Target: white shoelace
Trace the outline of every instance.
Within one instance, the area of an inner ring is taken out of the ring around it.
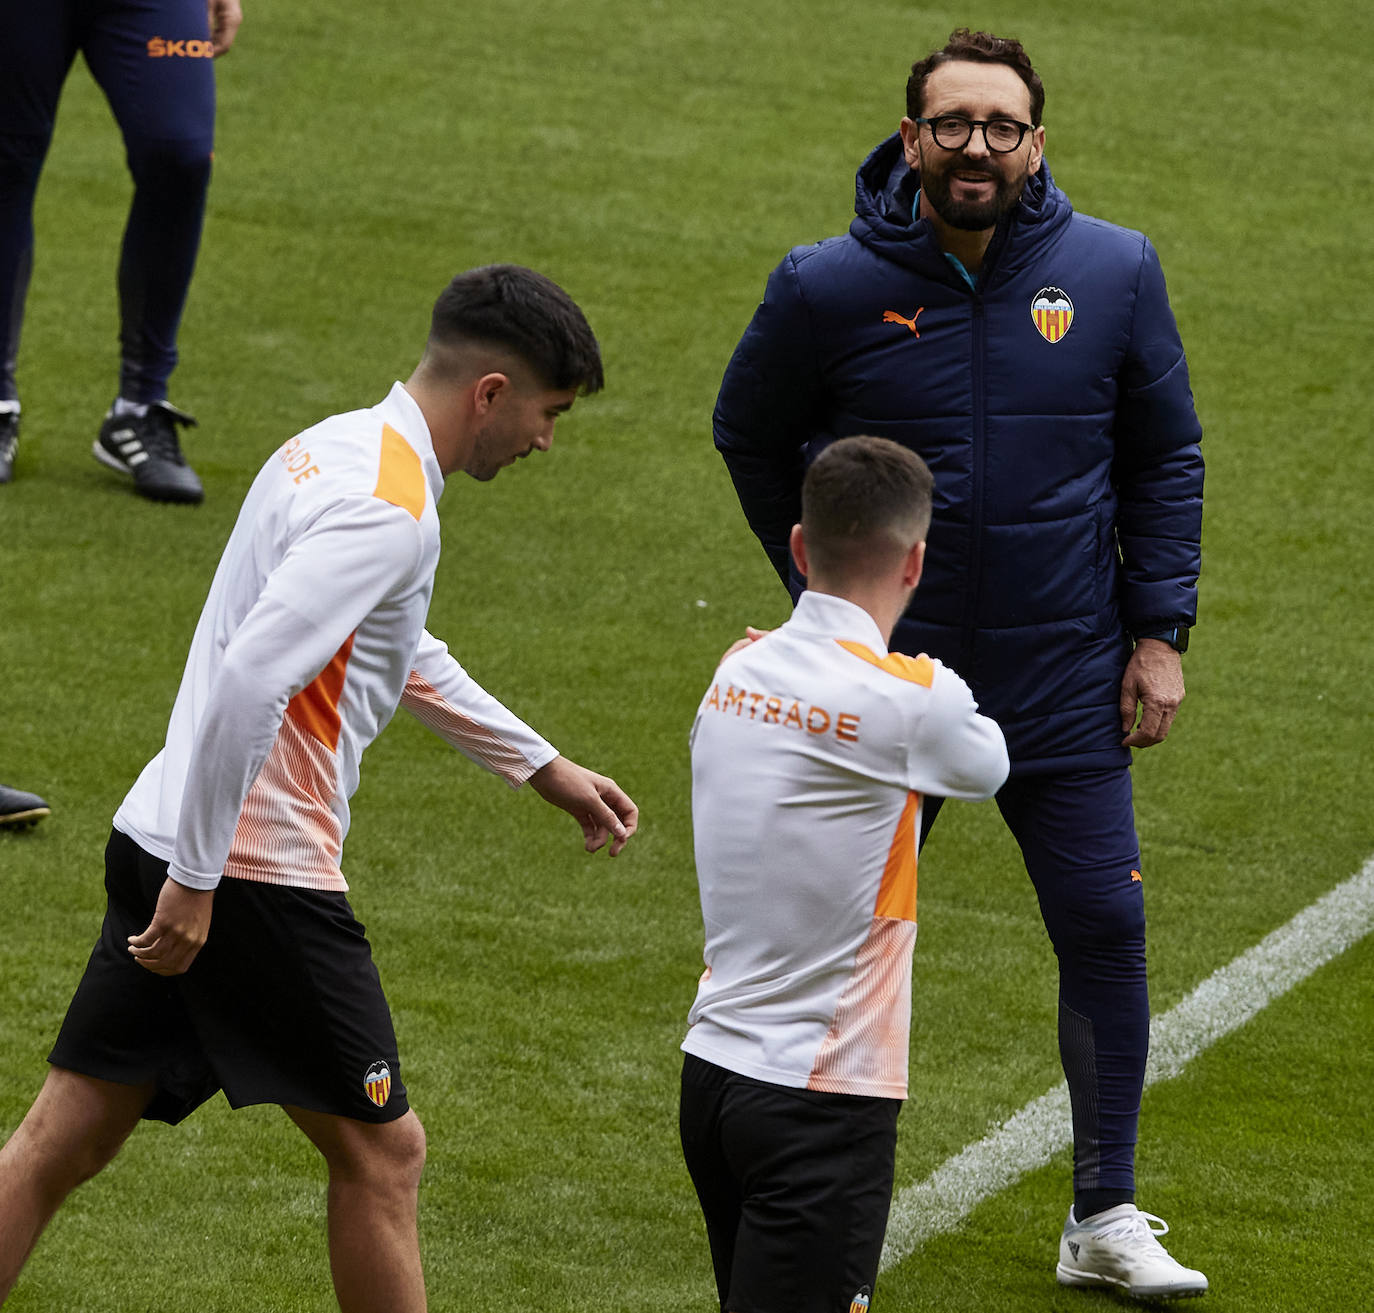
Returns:
[[[1167,1234],[1169,1230],[1168,1224],[1160,1217],[1138,1210],[1133,1213],[1111,1221],[1100,1229],[1095,1229],[1095,1235],[1102,1240],[1121,1244],[1137,1250],[1159,1250],[1165,1252],[1157,1237]]]

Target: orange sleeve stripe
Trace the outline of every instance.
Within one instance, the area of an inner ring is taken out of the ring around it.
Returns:
[[[339,703],[355,635],[350,635],[334,656],[315,679],[292,698],[288,704],[286,713],[304,730],[332,751],[336,751],[341,727]]]
[[[928,656],[922,655],[913,658],[904,654],[890,653],[881,659],[865,645],[847,640],[836,640],[841,647],[855,656],[897,677],[928,688],[933,685],[934,671],[933,663]]]
[[[449,703],[430,682],[412,668],[403,692],[402,704],[415,718],[459,749],[473,754],[495,772],[510,780],[516,776],[521,784],[530,776],[531,768],[523,753]]]
[[[917,860],[916,822],[921,801],[919,792],[910,791],[894,834],[882,877],[874,911],[875,916],[915,922],[916,918]]]
[[[421,517],[425,504],[425,478],[419,455],[391,425],[383,425],[378,478],[373,495],[407,511],[418,521]]]

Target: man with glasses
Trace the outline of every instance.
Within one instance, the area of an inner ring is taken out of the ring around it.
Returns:
[[[1163,741],[1184,694],[1180,655],[1195,617],[1203,469],[1186,363],[1155,251],[1143,236],[1076,213],[1044,164],[1043,85],[1019,42],[963,29],[912,69],[900,131],[877,147],[859,169],[855,218],[847,235],[791,251],[779,266],[724,375],[713,428],[750,525],[794,598],[806,584],[787,543],[806,467],[835,439],[876,433],[917,451],[935,474],[935,499],[925,580],[891,637],[893,650],[936,657],[964,674],[983,710],[1004,728],[1012,766],[998,806],[1020,846],[1060,965],[1059,1047],[1074,1110],[1074,1198],[1059,1246],[1059,1282],[1116,1287],[1140,1299],[1204,1293],[1206,1276],[1178,1264],[1156,1240],[1165,1224],[1135,1206],[1134,1154],[1148,1040],[1142,865],[1133,816],[1129,751]],[[938,815],[939,799],[926,799],[924,832]]]

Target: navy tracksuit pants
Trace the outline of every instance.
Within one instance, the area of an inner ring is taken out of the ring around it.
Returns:
[[[1074,1186],[1080,1217],[1115,1198],[1124,1201],[1134,1197],[1134,1156],[1149,1037],[1149,1009],[1146,976],[1144,905],[1129,767],[1011,778],[997,796],[998,807],[1022,852],[1059,965],[1059,1048],[1071,1098],[1074,1129]],[[940,800],[926,799],[926,832],[932,823]]]
[[[122,133],[135,190],[123,242],[118,274],[121,357],[119,395],[140,403],[162,400],[177,357],[176,337],[199,246],[212,155],[215,94],[206,0],[0,0],[0,399],[16,399],[15,360],[34,247],[33,199],[52,133],[62,86],[79,50],[106,96]]]

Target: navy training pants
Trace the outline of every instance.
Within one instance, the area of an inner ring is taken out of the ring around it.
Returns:
[[[199,246],[211,165],[215,96],[206,0],[0,0],[0,399],[16,399],[15,362],[34,245],[33,201],[54,125],[61,90],[78,50],[107,97],[122,134],[135,189],[124,237],[118,273],[121,357],[119,395],[141,403],[162,400],[177,357],[176,337]]]
[[[1059,965],[1059,1050],[1071,1097],[1074,1131],[1074,1187],[1076,1196],[1103,1191],[1133,1198],[1135,1148],[1149,1037],[1149,1007],[1146,974],[1144,902],[1129,767],[1011,778],[997,795],[998,808],[1021,849]],[[925,832],[929,831],[941,800],[926,799]]]

